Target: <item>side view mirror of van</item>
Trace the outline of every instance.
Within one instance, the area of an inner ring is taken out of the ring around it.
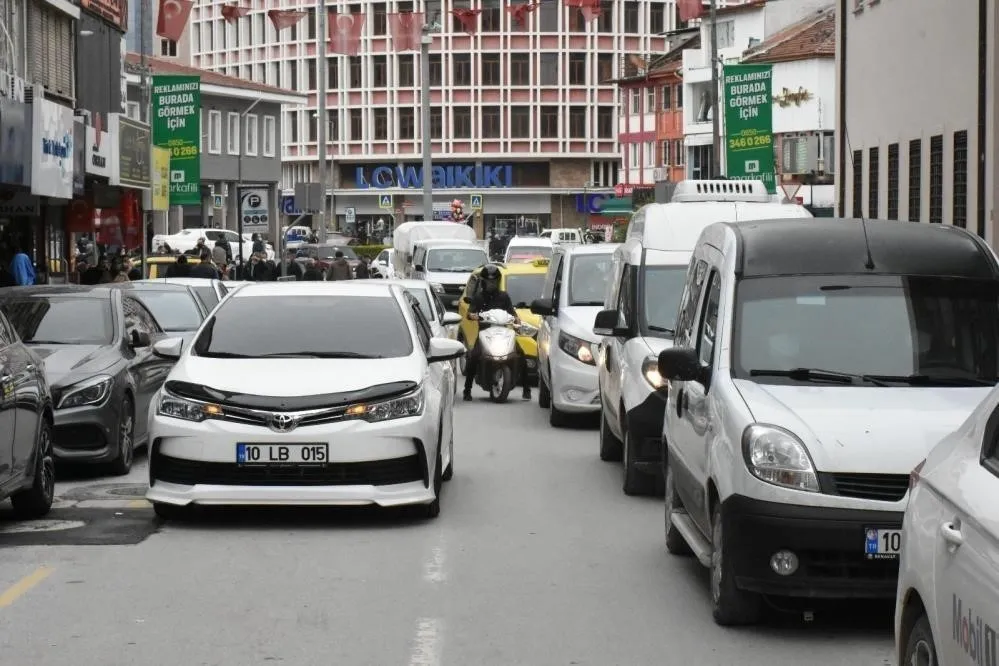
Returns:
[[[541,316],[549,316],[554,315],[554,309],[552,299],[546,298],[535,299],[531,304],[530,309],[532,313]]]
[[[689,348],[672,348],[663,351],[659,354],[657,363],[659,374],[664,378],[677,381],[704,381],[704,370],[700,363],[696,350]]]
[[[425,272],[425,267],[422,265],[415,265],[413,269],[417,272],[421,272],[421,273]]]
[[[595,318],[593,331],[595,335],[606,337],[625,336],[630,333],[629,328],[620,326],[621,317],[618,311],[612,309],[600,311]]]

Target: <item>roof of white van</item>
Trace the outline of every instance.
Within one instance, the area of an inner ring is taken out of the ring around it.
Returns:
[[[702,231],[709,225],[719,222],[732,222],[773,219],[812,218],[811,214],[802,206],[791,204],[752,202],[711,201],[651,204],[644,208],[645,214],[644,228],[641,233],[645,248],[669,251],[693,251]],[[629,239],[638,235],[629,225]]]
[[[509,240],[508,246],[521,246],[536,247],[553,246],[553,243],[550,238],[544,238],[529,236],[515,236]]]
[[[587,255],[610,254],[621,244],[615,243],[591,243],[587,244],[583,244],[567,245],[561,246],[566,254],[579,255]]]

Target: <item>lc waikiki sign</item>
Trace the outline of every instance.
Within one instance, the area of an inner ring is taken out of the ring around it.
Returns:
[[[512,165],[453,165],[432,167],[432,184],[435,189],[470,189],[509,188],[513,187]],[[414,188],[419,189],[423,187],[423,168],[381,165],[370,169],[362,166],[356,167],[355,180],[358,189]]]

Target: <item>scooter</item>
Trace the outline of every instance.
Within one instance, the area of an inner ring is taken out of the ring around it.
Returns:
[[[492,401],[498,403],[505,403],[513,387],[520,381],[521,363],[520,355],[516,339],[520,327],[514,324],[514,317],[502,310],[490,310],[478,314],[479,327],[478,336],[481,353],[475,382],[484,390],[488,392]]]

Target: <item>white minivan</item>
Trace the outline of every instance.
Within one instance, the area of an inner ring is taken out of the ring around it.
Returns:
[[[656,367],[658,353],[672,345],[676,314],[691,253],[703,228],[715,222],[777,218],[812,218],[802,205],[776,203],[761,181],[713,180],[679,182],[670,203],[646,205],[633,215],[625,242],[614,252],[614,270],[609,281],[603,311],[597,314],[593,332],[604,337],[598,353],[599,387],[601,401],[600,456],[603,461],[624,461],[624,493],[629,494],[651,494],[662,488],[661,441],[664,408],[663,383]]]

